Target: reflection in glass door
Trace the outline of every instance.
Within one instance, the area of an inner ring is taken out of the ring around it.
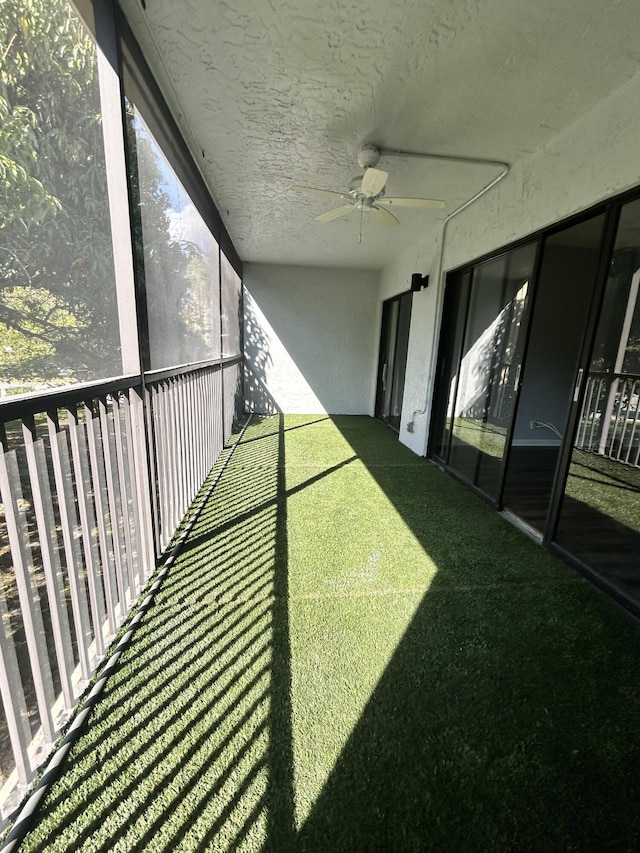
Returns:
[[[584,389],[555,539],[556,544],[637,600],[640,596],[640,223],[640,200],[625,205],[622,209],[591,355],[584,378]]]
[[[468,308],[455,391],[448,466],[493,500],[498,499],[502,477],[502,464],[518,385],[523,346],[523,332],[529,289],[536,253],[536,244],[529,244],[476,267],[471,282]]]
[[[453,424],[453,407],[455,403],[460,352],[468,307],[471,272],[466,271],[448,277],[444,300],[439,350],[430,439],[430,455],[439,462],[447,465]]]
[[[598,270],[605,218],[602,214],[560,231],[545,239],[532,313],[526,359],[523,366],[518,407],[508,459],[503,497],[503,507],[522,520],[541,535],[545,533],[561,444],[564,436],[577,374],[581,349]]]
[[[383,310],[376,401],[376,415],[396,430],[400,430],[400,425],[405,379],[412,304],[412,292],[410,291],[383,302]]]
[[[450,274],[447,279],[428,455],[481,492],[554,551],[579,566],[596,581],[640,606],[640,199],[601,206],[596,213],[564,228],[555,228],[529,244]]]

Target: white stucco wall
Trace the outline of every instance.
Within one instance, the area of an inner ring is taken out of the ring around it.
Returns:
[[[289,413],[372,414],[373,409],[379,325],[378,274],[370,272],[276,265],[247,264],[244,268],[245,308],[244,344],[245,348],[245,392],[248,411],[281,411]]]
[[[640,78],[639,74],[564,131],[557,135],[540,150],[518,162],[503,182],[449,223],[444,253],[444,270],[451,269],[589,207],[597,202],[640,184]],[[412,257],[403,257],[384,270],[381,276],[380,294],[382,299],[407,289],[411,272],[432,273],[431,286],[414,299],[400,439],[417,453],[424,454],[426,449],[443,282],[434,281],[439,246],[416,246]],[[413,422],[413,432],[406,429]]]
[[[413,410],[425,409],[426,389],[429,385],[433,345],[436,338],[435,322],[438,315],[438,290],[434,278],[433,260],[436,256],[437,244],[433,243],[429,246],[415,246],[381,274],[379,302],[410,289],[412,274],[417,272],[431,275],[429,287],[413,294],[407,367],[400,432],[400,440],[420,455],[425,452],[426,441],[424,437],[425,417],[412,417]],[[406,428],[413,419],[412,432]]]

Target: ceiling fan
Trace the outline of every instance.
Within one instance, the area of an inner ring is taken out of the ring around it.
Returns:
[[[366,146],[358,153],[358,163],[365,170],[364,174],[355,176],[351,181],[347,192],[339,192],[294,184],[293,189],[297,191],[330,198],[335,201],[342,200],[343,204],[315,217],[316,221],[328,222],[348,214],[355,209],[365,212],[369,211],[375,220],[384,225],[400,225],[399,221],[388,208],[393,207],[400,207],[430,209],[440,209],[445,207],[445,201],[432,199],[403,197],[389,197],[385,195],[385,188],[388,177],[388,172],[375,168],[381,154],[375,146]]]

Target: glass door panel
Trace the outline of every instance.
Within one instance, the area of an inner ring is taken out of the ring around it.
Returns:
[[[636,597],[640,597],[640,296],[640,200],[623,206],[586,381],[583,400],[554,542]]]
[[[515,421],[505,480],[503,507],[516,515],[541,534],[545,532],[557,464],[571,404],[585,329],[598,269],[605,217],[600,215],[563,230],[547,238],[544,245],[532,313],[526,359],[523,366],[517,416]]]
[[[383,302],[383,312],[381,334],[379,363],[376,400],[376,416],[386,421],[390,410],[392,385],[391,379],[393,374],[395,351],[395,344],[398,321],[398,303],[396,299]]]
[[[502,479],[502,462],[517,389],[523,342],[522,332],[528,293],[536,252],[536,244],[530,244],[476,267],[473,275],[454,406],[449,466],[491,498],[497,501]]]
[[[448,462],[449,449],[453,422],[453,411],[456,393],[459,361],[468,305],[471,271],[448,275],[444,299],[436,384],[434,398],[430,444],[430,456],[445,464]]]
[[[394,429],[399,430],[401,418],[408,350],[412,303],[412,293],[408,292],[399,298],[399,311],[392,386],[390,410],[388,416],[388,422]]]
[[[401,417],[410,326],[412,301],[412,293],[408,292],[384,302],[383,306],[376,402],[376,415],[395,429],[399,431]]]

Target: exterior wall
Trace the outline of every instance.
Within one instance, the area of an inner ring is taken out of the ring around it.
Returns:
[[[413,416],[413,412],[425,408],[426,390],[429,385],[434,343],[437,339],[436,322],[438,315],[438,288],[434,279],[433,260],[436,256],[437,247],[435,243],[426,248],[416,246],[412,252],[404,255],[381,274],[379,302],[410,288],[412,274],[418,272],[431,275],[429,287],[413,294],[412,311],[402,415],[400,429],[400,440],[417,453],[424,454],[426,446],[425,417]]]
[[[244,268],[244,310],[245,390],[247,410],[258,412],[282,411],[290,413],[373,414],[376,362],[379,332],[378,274],[372,272],[275,265],[246,264]]]
[[[445,272],[591,206],[597,202],[640,184],[640,158],[637,151],[640,134],[640,78],[639,74],[535,153],[521,160],[501,183],[451,221],[447,231],[443,265]],[[416,296],[414,303],[400,440],[417,453],[424,454],[426,450],[442,294],[442,281],[436,283],[439,247],[428,245],[416,248],[413,258],[400,258],[382,272],[380,292],[384,298],[406,289],[411,272],[430,272],[432,279],[430,287]]]

